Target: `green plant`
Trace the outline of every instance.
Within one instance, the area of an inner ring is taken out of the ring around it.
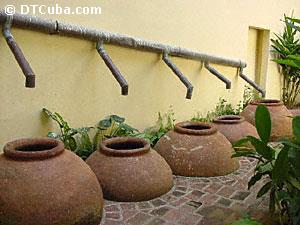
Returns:
[[[170,109],[164,114],[162,115],[159,111],[158,115],[158,119],[155,125],[155,126],[150,127],[145,129],[143,132],[135,134],[134,136],[137,137],[145,139],[150,142],[151,146],[154,147],[158,140],[170,130],[174,129],[175,115],[173,110],[171,106]]]
[[[198,113],[191,119],[192,121],[205,122],[210,122],[216,117],[223,115],[235,115],[237,114],[236,111],[232,105],[232,104],[226,102],[228,101],[222,98],[219,98],[219,101],[215,107],[216,108],[212,111],[207,112],[206,116],[201,115],[203,114]]]
[[[70,127],[68,123],[69,122],[66,122],[60,114],[56,112],[52,113],[52,112],[45,108],[43,108],[42,111],[49,117],[55,121],[56,121],[60,129],[61,134],[58,134],[54,132],[49,132],[47,136],[51,138],[58,139],[64,142],[66,148],[71,149],[69,150],[75,151],[77,147],[77,145],[76,141],[74,137],[78,132],[77,130]]]
[[[262,224],[256,221],[249,218],[245,218],[247,219],[241,219],[230,224],[231,225],[262,225]]]
[[[204,117],[203,114],[198,113],[191,119],[192,121],[205,122],[210,122],[215,118],[219,116],[226,115],[236,115],[240,114],[245,107],[254,99],[254,94],[255,94],[252,88],[246,85],[245,86],[243,94],[243,98],[238,104],[236,107],[229,103],[223,98],[219,98],[219,101],[215,107],[213,111],[209,111]]]
[[[120,136],[133,136],[136,132],[137,134],[138,130],[125,123],[125,118],[115,115],[111,115],[100,121],[99,122],[97,127],[98,131],[96,135],[98,137],[102,140],[106,138],[108,138]]]
[[[258,92],[251,87],[245,84],[243,94],[243,99],[239,101],[239,102],[235,110],[235,111],[237,115],[241,113],[244,109],[251,101],[255,99],[259,99],[261,98],[258,94]]]
[[[244,156],[257,159],[257,166],[255,167],[254,176],[249,180],[248,187],[249,189],[261,179],[266,178],[265,183],[258,192],[257,197],[260,198],[269,192],[270,197],[269,208],[271,213],[279,216],[279,220],[281,224],[296,225],[300,225],[300,167],[299,163],[300,159],[300,117],[293,118],[293,128],[294,138],[291,140],[285,140],[281,142],[281,147],[279,148],[269,143],[272,125],[269,111],[264,105],[258,105],[255,115],[256,128],[260,138],[259,139],[252,136],[248,136],[233,145],[237,151],[233,154],[233,157],[239,157]],[[253,147],[245,147],[244,143],[250,142]]]
[[[45,108],[41,109],[47,116],[55,121],[58,125],[60,129],[60,134],[58,134],[54,132],[49,132],[47,136],[51,138],[57,139],[61,140],[64,144],[66,148],[74,152],[79,156],[84,159],[86,159],[95,149],[94,145],[91,141],[88,133],[91,129],[95,129],[93,127],[71,128],[68,122],[64,120],[62,116],[58,113],[56,112],[52,113],[52,112]]]
[[[283,76],[282,99],[284,103],[287,107],[292,108],[295,104],[296,98],[300,92],[300,57],[297,61],[298,54],[300,54],[300,46],[299,39],[297,36],[297,30],[295,27],[295,21],[293,21],[293,18],[290,18],[284,15],[284,26],[285,24],[284,30],[282,34],[275,34],[276,39],[271,39],[272,45],[272,51],[276,57],[272,60],[276,62],[280,65],[280,72]]]
[[[59,113],[55,112],[53,113],[47,109],[43,107],[43,112],[50,118],[57,122],[60,129],[60,134],[53,132],[49,132],[47,136],[51,138],[58,139],[64,142],[66,148],[72,151],[83,159],[85,159],[97,149],[99,143],[105,139],[118,136],[132,136],[139,131],[125,123],[125,118],[115,115],[111,115],[101,121],[100,120],[96,128],[92,126],[88,127],[76,128],[71,128],[69,124],[63,118]],[[96,130],[92,139],[91,130]]]

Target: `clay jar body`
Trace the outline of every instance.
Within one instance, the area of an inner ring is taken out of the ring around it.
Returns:
[[[278,100],[267,99],[265,100],[253,101],[247,106],[246,107],[241,114],[246,120],[255,126],[255,112],[258,105],[265,105],[268,109],[270,113],[272,123],[272,127],[270,141],[277,141],[282,138],[285,137],[291,137],[292,135],[292,119],[290,118],[292,115],[290,111],[284,106],[282,101]]]
[[[221,116],[214,119],[213,122],[214,125],[232,144],[247,136],[253,136],[257,138],[258,138],[258,135],[255,127],[244,119],[244,117],[235,115],[224,115],[226,116]]]
[[[176,123],[174,130],[170,131],[159,140],[155,147],[158,153],[163,156],[171,167],[173,172],[173,174],[185,176],[219,176],[228,174],[239,168],[239,164],[237,160],[230,157],[232,156],[233,150],[230,143],[212,124],[196,122],[182,122],[177,124]]]
[[[101,219],[103,204],[102,191],[95,175],[87,165],[78,157],[73,153],[64,149],[64,144],[56,140],[45,138],[38,138],[34,139],[22,139],[7,143],[4,148],[4,154],[0,154],[0,225],[51,225],[56,224],[63,225],[98,225]]]
[[[300,108],[298,107],[296,108],[294,108],[289,110],[293,116],[300,116]]]
[[[99,150],[93,153],[86,161],[95,173],[103,188],[104,198],[117,201],[143,201],[155,198],[169,191],[173,185],[173,181],[172,172],[169,166],[163,158],[156,152],[150,148],[150,144],[144,140],[139,138],[125,137],[117,137],[115,138],[107,139],[100,144]]]

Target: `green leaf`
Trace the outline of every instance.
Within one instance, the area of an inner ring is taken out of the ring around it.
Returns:
[[[235,151],[232,156],[232,158],[241,157],[249,157],[256,156],[255,151],[247,150],[242,151],[244,150],[242,150],[238,150],[240,151]]]
[[[259,198],[266,194],[271,188],[272,186],[272,181],[270,181],[264,185],[259,191],[257,195],[257,198]]]
[[[289,161],[291,165],[292,169],[293,168],[295,176],[300,180],[300,150],[298,149],[293,148],[289,148],[288,157],[289,157]]]
[[[300,54],[294,54],[292,55],[288,55],[288,58],[291,59],[298,61],[300,61]]]
[[[111,125],[111,120],[109,119],[104,119],[100,121],[99,120],[98,124],[100,128],[101,129],[105,128],[106,129],[110,127]]]
[[[65,142],[67,142],[67,146],[65,147],[68,147],[71,151],[75,151],[77,147],[77,144],[75,138],[71,137]]]
[[[261,173],[257,173],[253,176],[252,176],[248,183],[248,189],[249,189],[254,185],[262,178],[263,174]]]
[[[299,23],[300,25],[300,19],[295,18],[291,17],[286,17],[286,19],[290,20],[292,22]]]
[[[300,116],[296,116],[295,118],[294,116],[292,123],[293,133],[295,137],[299,142],[300,140]]]
[[[262,105],[258,105],[255,114],[255,122],[257,131],[259,135],[259,136],[264,143],[268,143],[270,137],[271,131],[271,119],[270,114],[266,106]]]
[[[47,137],[55,139],[60,139],[61,136],[58,134],[54,132],[49,132],[47,135]]]
[[[66,131],[64,132],[67,132],[68,137],[69,136],[73,136],[78,133],[78,129],[70,128]]]
[[[299,149],[300,151],[300,146],[297,144],[290,141],[284,140],[283,140],[280,142],[286,146],[288,146],[292,148]]]
[[[300,182],[295,178],[291,176],[288,176],[287,179],[296,189],[298,189],[299,192],[300,190]]]
[[[236,147],[240,147],[244,145],[246,145],[244,144],[249,142],[249,140],[246,136],[246,138],[241,139],[235,142],[235,144],[234,142],[232,146],[235,148]]]
[[[300,32],[300,27],[297,26],[292,23],[288,23],[289,26]]]
[[[138,130],[137,129],[132,127],[129,125],[125,123],[123,123],[119,125],[119,128],[125,129],[123,130],[130,133],[132,133],[136,131],[137,133]]]
[[[125,120],[126,119],[117,115],[110,115],[110,118],[116,122],[119,123],[123,123]]]
[[[45,108],[42,109],[42,110],[45,114],[53,119],[57,119],[52,112]]]
[[[272,148],[267,145],[267,143],[263,142],[260,140],[256,138],[251,136],[247,136],[251,143],[255,148],[256,152],[262,156],[264,158],[268,160],[272,160],[275,154],[275,152]]]
[[[285,191],[278,191],[274,194],[276,194],[276,198],[281,201],[282,200],[290,200],[291,198],[289,194]]]
[[[274,167],[272,173],[272,178],[275,183],[279,184],[284,181],[284,180],[288,174],[289,170],[288,150],[288,149],[286,147],[282,149],[278,155],[277,159],[276,159]]]
[[[295,68],[300,69],[300,66],[297,62],[297,61],[290,59],[273,59],[271,60],[278,63],[278,64],[290,66]]]
[[[54,111],[54,116],[57,118],[59,123],[65,128],[69,128],[68,124],[59,113],[55,112]]]
[[[267,163],[263,163],[257,166],[257,169],[260,173],[265,174],[269,174],[273,169],[272,162],[265,162]]]
[[[234,222],[229,225],[262,225],[262,224],[258,222],[251,219],[247,219],[249,218],[245,219],[242,219]]]

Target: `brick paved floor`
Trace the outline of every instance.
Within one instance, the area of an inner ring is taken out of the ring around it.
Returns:
[[[229,175],[220,177],[202,178],[194,178],[174,176],[174,187],[166,194],[150,201],[129,203],[106,201],[101,225],[158,225],[162,224],[167,225],[228,225],[235,220],[249,215],[266,225],[272,224],[268,215],[268,201],[267,197],[257,200],[256,195],[262,183],[255,185],[251,190],[251,192],[247,190],[247,183],[253,172],[255,161],[244,158],[240,160],[240,169]]]

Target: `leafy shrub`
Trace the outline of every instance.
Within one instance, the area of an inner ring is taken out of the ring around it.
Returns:
[[[54,120],[58,125],[60,129],[60,134],[58,134],[54,132],[49,132],[47,136],[51,138],[57,139],[61,140],[64,144],[66,148],[74,152],[82,158],[90,152],[93,152],[94,150],[91,143],[88,133],[90,129],[93,129],[93,127],[84,127],[75,129],[70,127],[67,121],[64,120],[62,116],[58,113],[56,112],[52,113],[52,112],[45,108],[43,108],[43,112],[50,118]]]
[[[215,118],[219,116],[226,115],[236,115],[240,114],[245,107],[254,99],[254,93],[253,89],[246,85],[243,94],[243,100],[239,101],[239,102],[236,108],[231,104],[227,102],[228,101],[223,98],[219,98],[219,101],[215,107],[214,111],[210,111],[204,116],[199,113],[190,120],[194,121],[205,122],[210,122]]]
[[[115,137],[120,136],[130,136],[137,132],[138,132],[138,130],[125,123],[125,118],[115,115],[111,115],[106,118],[100,121],[99,120],[98,126],[97,128],[102,131],[108,131],[103,135],[107,138]]]
[[[256,126],[260,139],[258,139],[252,136],[248,136],[234,144],[234,148],[237,150],[233,157],[244,156],[257,159],[257,165],[254,172],[254,176],[249,180],[248,187],[249,189],[261,179],[266,178],[266,182],[259,191],[256,198],[260,198],[269,192],[270,197],[269,208],[271,213],[277,215],[281,224],[292,225],[300,225],[300,139],[300,117],[293,118],[293,131],[294,137],[290,140],[285,140],[281,142],[282,146],[279,148],[269,144],[269,140],[271,132],[271,120],[269,111],[265,106],[259,105],[256,110],[255,117]],[[243,144],[249,141],[253,147],[245,147]]]
[[[284,14],[284,30],[282,34],[275,34],[276,38],[271,40],[272,44],[272,51],[275,56],[272,60],[278,63],[280,67],[280,72],[283,76],[282,99],[284,103],[287,107],[291,108],[295,105],[295,101],[300,92],[300,56],[297,61],[297,55],[300,54],[300,41],[297,35],[297,28],[295,25],[299,20],[294,20],[294,18],[289,18]]]
[[[158,115],[158,119],[155,125],[151,127],[147,128],[142,132],[134,135],[133,136],[145,139],[150,142],[150,143],[153,148],[154,146],[162,136],[166,134],[166,133],[174,128],[175,116],[175,115],[173,110],[171,106],[170,109],[164,114],[162,115],[159,111]]]
[[[219,101],[216,106],[214,110],[215,111],[211,111],[207,112],[206,116],[201,115],[203,114],[198,113],[191,119],[192,121],[203,122],[210,122],[216,117],[223,115],[235,115],[237,114],[232,104],[226,102],[228,101],[222,98],[219,98]]]
[[[72,151],[84,160],[91,154],[96,150],[100,142],[107,138],[119,136],[132,136],[139,131],[125,123],[125,118],[115,115],[111,115],[104,119],[98,122],[96,127],[91,126],[89,127],[76,128],[71,128],[69,124],[63,118],[59,113],[55,112],[53,113],[47,109],[43,107],[43,112],[50,118],[54,120],[58,125],[60,129],[60,134],[53,132],[49,132],[47,136],[51,138],[58,139],[64,142],[66,148]],[[93,138],[90,137],[94,134],[90,133],[93,129],[95,131]]]
[[[239,102],[235,111],[237,115],[241,113],[248,104],[252,101],[256,99],[256,100],[261,99],[261,98],[258,93],[257,90],[255,90],[251,87],[245,84],[243,94],[243,99],[239,101]]]

